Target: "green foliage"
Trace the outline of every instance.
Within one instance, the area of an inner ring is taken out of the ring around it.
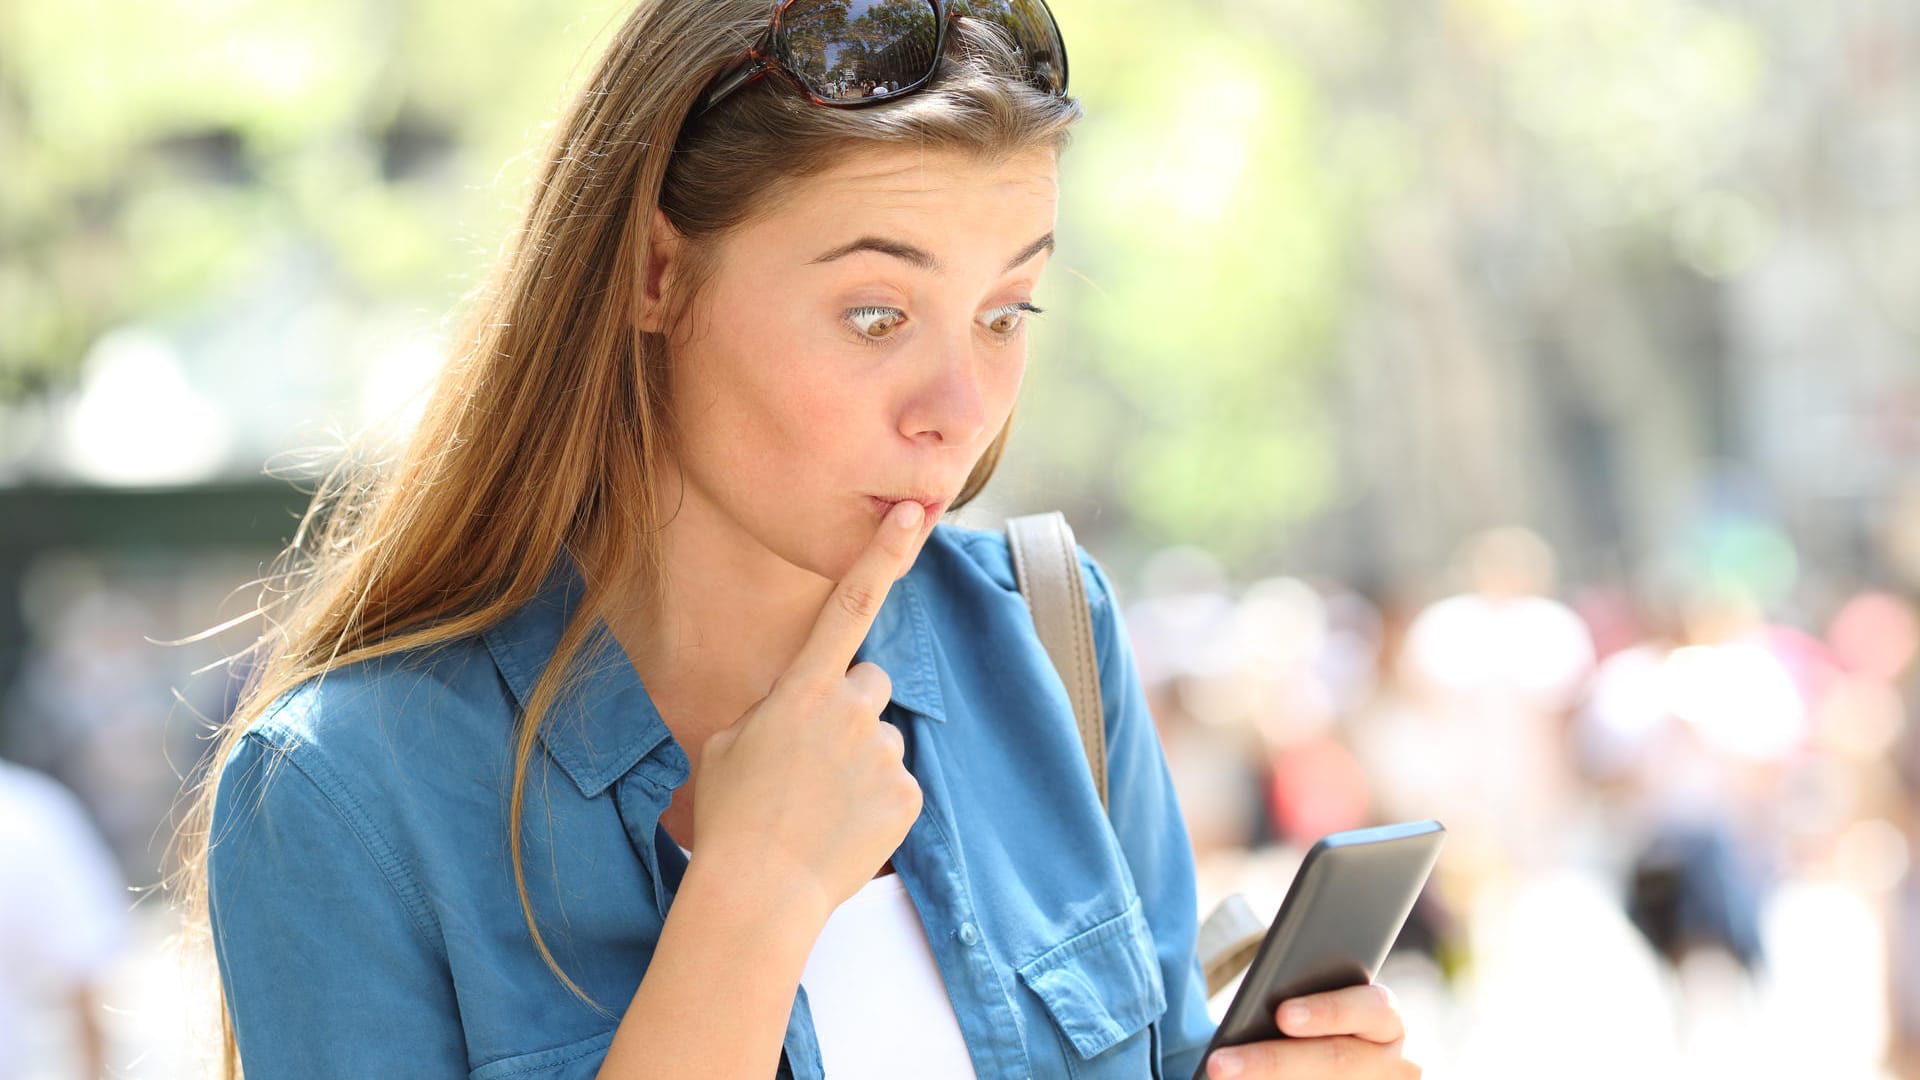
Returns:
[[[339,273],[348,292],[443,311],[471,284],[513,219],[540,131],[562,99],[571,67],[625,5],[583,1],[558,12],[548,4],[430,0],[399,4],[160,0],[138,4],[80,0],[64,4],[12,4],[0,9],[0,156],[9,170],[0,196],[0,403],[68,387],[88,344],[109,328],[129,321],[170,322],[218,304],[275,252],[290,244],[316,248]]]
[[[1527,243],[1620,263],[1670,249],[1703,275],[1735,274],[1769,242],[1767,205],[1723,180],[1727,147],[1752,121],[1768,64],[1751,25],[1715,6],[1672,0],[1573,6],[1552,0],[1459,0],[1416,6],[1377,0],[1224,0],[1174,9],[1137,0],[1057,0],[1075,91],[1089,113],[1063,163],[1059,250],[1047,279],[1010,471],[1027,470],[1039,503],[1089,501],[1148,544],[1203,537],[1231,564],[1273,546],[1276,532],[1321,512],[1348,483],[1329,393],[1358,321],[1431,302],[1450,325],[1474,325],[1476,302],[1497,325],[1511,296],[1478,296],[1446,246],[1455,222],[1499,219],[1493,204],[1532,198]],[[211,321],[291,247],[324,267],[315,305],[414,310],[428,323],[454,306],[514,225],[549,124],[628,5],[614,0],[435,0],[347,5],[294,0],[78,0],[0,7],[0,405],[69,388],[88,345],[114,326]],[[335,419],[350,403],[313,400],[295,421]],[[1416,341],[1425,324],[1409,316],[1393,332]]]
[[[1073,83],[1090,114],[1063,163],[1062,248],[1050,288],[1068,293],[1063,315],[1037,343],[1033,382],[1061,379],[1102,384],[1105,416],[1084,416],[1054,441],[1080,444],[1039,451],[1073,463],[1062,483],[1069,488],[1082,478],[1111,493],[1128,521],[1155,542],[1205,535],[1223,556],[1246,555],[1272,540],[1271,529],[1321,508],[1335,477],[1312,387],[1321,376],[1342,307],[1358,225],[1359,194],[1325,159],[1325,106],[1307,74],[1287,52],[1218,18],[1166,19],[1160,9],[1137,3],[1068,3],[1056,7],[1070,35]]]

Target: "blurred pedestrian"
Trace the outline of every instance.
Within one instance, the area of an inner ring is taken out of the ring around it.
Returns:
[[[77,797],[51,777],[0,759],[0,1080],[28,1075],[26,1053],[28,1019],[49,1009],[70,1021],[77,1077],[105,1076],[108,1048],[101,1007],[101,986],[125,947],[128,933],[128,900],[120,871],[109,848]]]
[[[1400,657],[1401,672],[1431,730],[1429,766],[1448,776],[1452,803],[1432,810],[1454,833],[1453,860],[1498,869],[1509,863],[1537,866],[1558,856],[1556,828],[1569,808],[1572,781],[1566,742],[1567,720],[1594,667],[1595,649],[1589,632],[1575,611],[1553,597],[1557,563],[1545,540],[1528,530],[1509,527],[1487,531],[1470,539],[1460,556],[1460,572],[1469,589],[1431,604],[1413,620]]]

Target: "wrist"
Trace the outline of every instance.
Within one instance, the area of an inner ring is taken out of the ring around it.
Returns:
[[[787,868],[780,860],[738,856],[716,845],[705,845],[697,856],[691,858],[678,893],[693,896],[702,909],[725,913],[742,926],[764,926],[780,936],[804,936],[808,951],[834,908],[818,881],[811,874]]]

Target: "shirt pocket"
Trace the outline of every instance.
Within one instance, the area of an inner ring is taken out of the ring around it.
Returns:
[[[596,1076],[616,1032],[611,1030],[555,1047],[493,1060],[469,1072],[469,1080],[589,1080]]]
[[[1137,895],[1124,911],[1068,938],[1017,968],[1021,981],[1040,999],[1062,1041],[1070,1075],[1078,1077],[1160,1077],[1156,1027],[1167,1006],[1154,940]]]

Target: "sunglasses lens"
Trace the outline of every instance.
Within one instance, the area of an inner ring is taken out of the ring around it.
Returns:
[[[968,0],[962,10],[965,15],[999,27],[1019,51],[1031,74],[1031,80],[1036,87],[1053,94],[1064,94],[1067,83],[1067,65],[1064,45],[1052,16],[1041,0]]]
[[[818,97],[830,101],[848,101],[889,96],[927,79],[934,67],[938,25],[931,0],[795,0],[784,9],[780,47],[782,63]]]

